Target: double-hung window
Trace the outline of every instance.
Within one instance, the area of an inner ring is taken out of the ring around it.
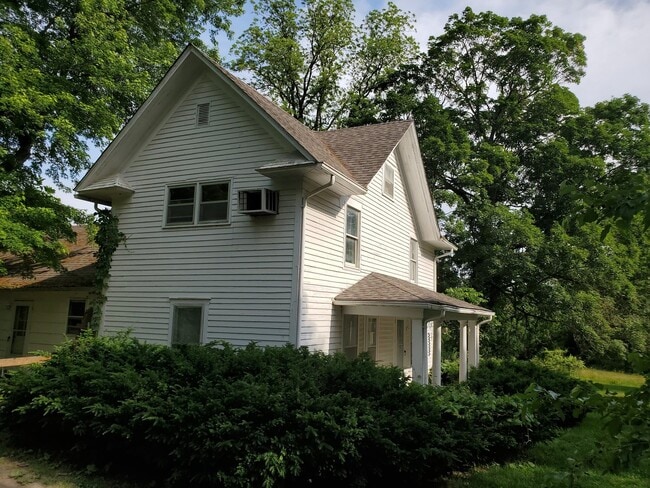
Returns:
[[[417,282],[418,259],[419,251],[418,246],[418,242],[414,239],[410,239],[410,260],[409,277],[411,282]]]
[[[383,172],[383,194],[388,197],[393,198],[394,192],[394,179],[395,175],[394,172],[394,168],[388,164],[385,164]]]
[[[348,206],[346,210],[346,226],[345,249],[345,263],[357,267],[359,266],[360,244],[360,211]]]
[[[166,225],[188,225],[218,223],[228,223],[230,214],[230,181],[221,182],[189,184],[169,187],[167,191]]]

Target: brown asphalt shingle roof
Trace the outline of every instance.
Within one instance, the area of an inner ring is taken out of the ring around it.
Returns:
[[[60,272],[44,266],[38,266],[33,271],[33,277],[29,278],[22,277],[18,269],[18,258],[9,254],[0,255],[8,270],[8,275],[0,277],[0,289],[55,289],[88,288],[94,285],[96,254],[97,246],[89,239],[85,227],[75,226],[74,230],[77,235],[76,243],[63,242],[70,254],[60,261],[65,270]]]
[[[213,65],[303,147],[318,162],[326,163],[353,181],[365,187],[383,164],[411,124],[411,120],[368,125],[360,127],[327,131],[315,131],[311,130],[260,93],[217,63],[211,60]]]
[[[355,179],[361,186],[366,187],[370,181],[385,162],[408,128],[414,123],[410,119],[385,123],[315,133],[346,165]]]
[[[425,288],[406,281],[378,273],[371,273],[336,296],[334,300],[338,302],[348,301],[353,302],[383,302],[421,304],[429,304],[460,309],[469,309],[479,313],[494,314],[490,310]]]

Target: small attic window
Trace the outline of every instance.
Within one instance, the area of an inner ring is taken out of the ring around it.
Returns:
[[[196,124],[198,127],[209,126],[210,103],[203,103],[197,104],[196,117]]]
[[[394,171],[393,167],[388,164],[384,165],[383,178],[383,194],[393,199],[394,191]]]

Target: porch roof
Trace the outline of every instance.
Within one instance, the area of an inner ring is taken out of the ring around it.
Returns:
[[[354,305],[386,305],[411,307],[438,310],[470,315],[491,317],[496,314],[489,309],[433,291],[404,280],[377,273],[371,273],[336,296],[333,301],[335,305],[347,306]]]

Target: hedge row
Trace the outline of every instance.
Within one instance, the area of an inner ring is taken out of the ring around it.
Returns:
[[[0,420],[14,442],[64,455],[81,465],[93,464],[104,469],[172,485],[241,487],[364,486],[393,482],[408,486],[424,486],[452,472],[506,457],[531,442],[548,437],[559,416],[535,414],[536,395],[500,395],[487,391],[479,396],[467,387],[432,388],[408,383],[397,368],[377,367],[368,357],[350,361],[341,355],[326,355],[292,347],[235,349],[227,344],[173,348],[142,344],[126,335],[114,338],[83,337],[58,348],[50,361],[12,373],[1,384]]]

